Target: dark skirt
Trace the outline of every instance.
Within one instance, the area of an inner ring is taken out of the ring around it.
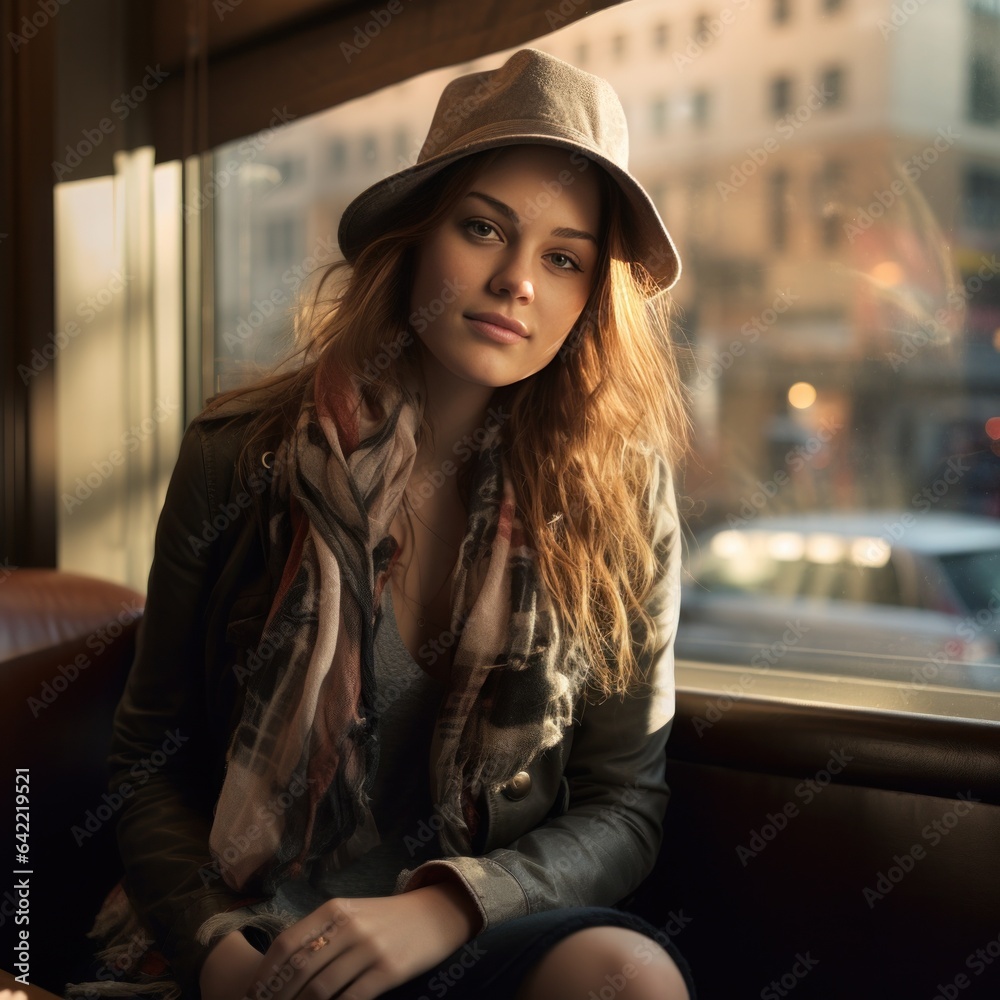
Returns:
[[[576,931],[595,926],[619,926],[638,931],[662,946],[678,966],[692,1000],[696,997],[692,974],[686,961],[666,934],[638,915],[610,907],[583,906],[548,910],[512,919],[485,931],[450,955],[435,967],[407,982],[382,994],[381,1000],[430,1000],[447,995],[448,1000],[510,1000],[532,967],[561,940]],[[600,985],[595,986],[596,997],[616,997],[623,986],[607,983],[605,995]]]

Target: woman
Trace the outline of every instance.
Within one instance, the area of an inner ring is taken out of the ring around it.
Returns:
[[[664,748],[673,712],[673,638],[678,612],[680,537],[671,470],[684,454],[688,430],[676,360],[649,304],[680,272],[676,252],[649,198],[628,172],[625,114],[607,82],[537,50],[523,48],[496,71],[462,77],[445,87],[418,163],[362,191],[341,217],[342,253],[298,325],[305,337],[302,364],[212,400],[187,431],[161,516],[136,659],[116,718],[112,784],[125,798],[118,834],[127,876],[100,913],[94,932],[128,968],[116,977],[166,996],[320,998],[514,997],[525,1000],[614,995],[675,1000],[694,996],[688,969],[672,943],[644,920],[611,907],[634,890],[656,862],[666,801]],[[72,995],[112,992],[80,983]]]

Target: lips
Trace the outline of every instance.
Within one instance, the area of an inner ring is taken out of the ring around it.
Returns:
[[[527,331],[524,324],[514,319],[495,312],[483,312],[485,313],[466,314],[469,319],[476,320],[487,323],[507,329],[523,337],[527,337]]]

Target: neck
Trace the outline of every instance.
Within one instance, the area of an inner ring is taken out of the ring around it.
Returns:
[[[422,351],[422,362],[426,385],[425,417],[433,433],[424,435],[418,448],[413,471],[415,476],[422,478],[437,471],[447,471],[444,464],[449,462],[458,467],[476,450],[484,432],[496,424],[489,412],[491,399],[495,391],[494,387],[468,381],[457,376],[443,366],[428,351]]]

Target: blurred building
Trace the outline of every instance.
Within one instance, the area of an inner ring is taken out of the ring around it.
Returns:
[[[992,414],[1000,368],[1000,9],[998,0],[732,0],[722,3],[632,1],[555,31],[536,45],[611,80],[630,119],[632,169],[651,193],[680,248],[686,271],[676,290],[678,325],[698,431],[697,456],[685,486],[717,514],[732,509],[745,490],[782,474],[792,482],[774,508],[902,504],[955,444],[957,428],[980,428]],[[452,69],[436,71],[264,136],[264,145],[237,143],[218,152],[219,164],[235,159],[238,169],[216,204],[218,386],[244,378],[247,360],[267,363],[284,343],[290,304],[305,269],[334,252],[337,221],[345,205],[369,183],[415,161],[442,86],[454,75],[501,64],[507,52]]]

